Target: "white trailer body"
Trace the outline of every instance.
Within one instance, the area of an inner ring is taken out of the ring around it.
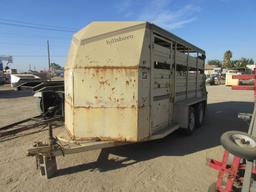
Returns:
[[[51,123],[49,129],[49,143],[36,142],[33,148],[28,149],[28,156],[36,156],[36,163],[42,174],[48,178],[53,177],[57,170],[56,156],[112,147],[137,142],[147,141],[162,138],[179,128],[183,128],[186,133],[191,134],[196,126],[200,126],[203,120],[207,99],[207,94],[205,86],[204,69],[205,52],[199,48],[164,30],[152,24],[145,22],[94,22],[89,25],[74,35],[67,62],[65,66],[65,127],[67,131],[54,138]]]
[[[179,127],[187,129],[191,118],[197,123],[203,114],[197,116],[197,110],[201,110],[206,107],[207,94],[205,86],[204,69],[205,52],[201,49],[170,33],[152,24],[145,22],[93,22],[74,35],[67,62],[65,66],[65,126],[72,140],[106,140],[136,142],[154,139],[160,134],[164,136]],[[191,110],[193,114],[190,116]]]

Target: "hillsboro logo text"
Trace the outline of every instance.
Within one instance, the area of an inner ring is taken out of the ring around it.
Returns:
[[[121,41],[128,40],[133,38],[133,35],[129,35],[127,36],[120,36],[115,38],[109,39],[111,40],[106,40],[106,42],[108,45],[112,45],[114,43],[120,42]]]

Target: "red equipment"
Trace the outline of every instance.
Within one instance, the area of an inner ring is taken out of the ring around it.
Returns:
[[[233,74],[232,79],[247,80],[254,80],[254,84],[252,85],[244,85],[232,86],[232,90],[254,90],[254,95],[256,98],[256,68],[252,71],[254,71],[254,74],[250,74],[238,75],[234,75]]]
[[[222,162],[213,159],[209,160],[208,165],[219,172],[218,177],[215,188],[215,191],[222,192],[229,192],[241,190],[243,182],[246,164],[246,160],[243,159],[239,157],[231,155],[228,151],[225,150]],[[256,177],[256,165],[254,162],[254,167],[252,171],[252,175],[253,173]]]
[[[219,172],[217,182],[210,186],[209,192],[228,192],[239,191],[243,190],[244,191],[251,191],[251,189],[256,191],[256,187],[247,187],[250,186],[251,179],[246,178],[245,175],[247,170],[246,169],[248,162],[251,166],[251,170],[250,168],[248,172],[250,176],[249,178],[253,178],[254,182],[256,182],[256,159],[249,161],[240,157],[232,155],[229,151],[225,150],[224,153],[222,162],[215,160],[211,159],[208,161],[208,165]],[[233,75],[232,77],[233,79],[248,80],[254,80],[254,85],[244,85],[232,86],[232,90],[254,90],[255,103],[256,101],[256,67],[254,70],[254,74],[248,75]],[[255,126],[254,125],[256,107],[256,104],[252,118],[249,131],[249,135],[251,135]],[[247,186],[242,185],[247,181]],[[241,140],[243,144],[246,141]],[[224,147],[223,143],[222,144]]]

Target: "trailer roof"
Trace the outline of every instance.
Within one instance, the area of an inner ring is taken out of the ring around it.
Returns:
[[[204,54],[205,54],[205,51],[198,47],[188,42],[181,38],[166,30],[152,23],[147,22],[147,26],[150,28],[160,32],[160,34],[165,36],[167,39],[168,37],[172,40],[193,50],[194,51],[198,51]]]
[[[177,36],[170,32],[152,23],[147,22],[143,21],[132,21],[118,22],[120,21],[115,22],[111,21],[112,22],[104,21],[102,22],[93,22],[88,25],[84,28],[77,32],[74,36],[77,39],[79,39],[83,41],[89,39],[96,38],[102,35],[106,35],[113,32],[120,31],[125,31],[125,29],[136,27],[146,27],[153,30],[158,32],[160,35],[185,47],[190,49],[190,51],[196,51],[205,54],[205,51],[194,45]]]
[[[114,32],[128,28],[140,25],[143,25],[140,27],[145,27],[146,23],[147,22],[139,21],[127,21],[123,22],[115,21],[105,21],[99,22],[101,21],[94,21],[96,22],[92,22],[82,29],[76,33],[75,34],[74,36],[77,38],[82,40],[84,38],[88,39],[102,35]]]

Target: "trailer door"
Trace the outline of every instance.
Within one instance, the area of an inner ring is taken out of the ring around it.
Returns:
[[[169,126],[172,120],[172,113],[173,109],[172,100],[172,91],[171,87],[172,81],[172,72],[171,74],[172,66],[172,56],[171,52],[172,48],[172,43],[169,41],[160,37],[153,35],[152,43],[151,56],[151,78],[152,76],[151,83],[151,134],[153,134],[160,130]]]

